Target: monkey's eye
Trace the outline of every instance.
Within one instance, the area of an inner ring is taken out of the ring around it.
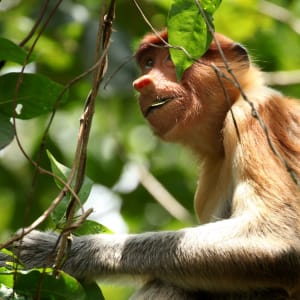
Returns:
[[[144,65],[145,69],[149,69],[153,68],[154,64],[154,60],[151,58],[147,58],[144,63]]]

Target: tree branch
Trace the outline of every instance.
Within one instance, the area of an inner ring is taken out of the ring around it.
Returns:
[[[295,16],[292,12],[274,3],[265,0],[261,0],[258,5],[258,11],[274,19],[286,24],[291,27],[291,29],[300,35],[300,19]]]
[[[264,74],[264,78],[267,84],[270,85],[280,85],[282,86],[296,84],[300,84],[300,70],[292,70],[290,71],[283,71],[269,72],[265,72]]]

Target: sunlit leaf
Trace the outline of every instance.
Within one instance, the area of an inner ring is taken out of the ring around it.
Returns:
[[[8,288],[13,288],[14,283],[14,279],[13,272],[5,267],[0,267],[0,286],[3,285],[7,287]]]
[[[85,281],[82,285],[85,291],[86,297],[85,299],[88,300],[94,299],[97,300],[105,300],[101,290],[99,286],[94,282],[90,283],[85,283]]]
[[[56,160],[52,154],[48,151],[47,152],[51,165],[52,171],[54,174],[60,178],[65,182],[67,182],[69,177],[71,173],[71,169],[65,166]],[[52,217],[55,223],[60,222],[63,217],[65,213],[68,206],[71,195],[69,192],[54,211],[52,214]],[[91,191],[94,182],[86,176],[85,177],[80,191],[78,194],[79,199],[80,199],[82,204],[86,201]],[[64,186],[62,182],[56,179],[55,180],[56,184],[61,190]],[[75,179],[74,179],[72,185],[71,183],[71,187],[75,187],[74,186]]]
[[[103,225],[98,223],[98,222],[91,220],[85,220],[83,224],[73,232],[76,235],[84,235],[91,234],[108,233],[113,233],[108,228]]]
[[[173,48],[170,49],[171,56],[176,68],[177,78],[180,80],[185,70],[193,64],[193,62],[204,54],[212,41],[212,36],[207,26],[206,21],[200,12],[199,8],[194,0],[173,0],[171,8],[168,17],[168,42],[175,47],[180,47],[185,50],[180,50]],[[200,1],[207,18],[212,26],[212,15],[220,4],[221,0],[207,0],[205,1]]]
[[[220,5],[222,1],[223,0],[201,0],[201,1],[199,0],[199,2],[202,6],[205,12],[209,13],[210,14],[214,14],[217,9]]]

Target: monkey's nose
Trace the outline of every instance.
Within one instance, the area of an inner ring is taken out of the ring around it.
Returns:
[[[146,87],[154,87],[154,83],[152,79],[149,75],[145,75],[137,79],[133,82],[133,87],[138,91],[140,91]]]

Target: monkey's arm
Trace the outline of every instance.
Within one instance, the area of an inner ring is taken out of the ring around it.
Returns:
[[[110,275],[130,275],[144,279],[160,279],[186,288],[197,289],[219,289],[239,286],[244,289],[251,287],[270,286],[281,286],[293,276],[296,271],[296,257],[293,249],[281,241],[268,237],[259,236],[243,233],[243,226],[250,227],[246,215],[235,218],[175,232],[165,232],[147,233],[135,235],[92,235],[74,238],[69,256],[63,268],[67,272],[78,278],[85,278],[89,279],[111,277]],[[42,266],[45,262],[56,241],[56,236],[46,233],[34,231],[24,238],[21,254],[21,260],[28,266]]]

